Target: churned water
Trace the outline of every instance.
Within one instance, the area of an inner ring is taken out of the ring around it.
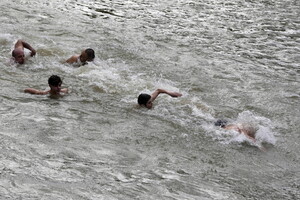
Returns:
[[[296,0],[211,0],[191,1],[176,0],[163,1],[53,0],[1,0],[0,5],[0,71],[1,96],[0,163],[0,199],[136,199],[238,199],[300,199],[299,113],[300,91],[300,2]],[[48,89],[47,80],[53,73],[63,77],[63,87],[69,88],[70,93],[58,99],[24,93],[24,89],[29,87],[44,90]],[[37,49],[37,55],[22,65],[10,64],[12,46],[19,39],[23,39]],[[172,98],[166,95],[159,96],[151,110],[137,107],[137,96],[143,92],[152,93],[157,87],[183,93],[181,98]],[[233,131],[226,131],[213,125],[217,119],[225,119],[230,122],[251,124],[257,131],[255,143],[244,136]],[[80,53],[84,48],[94,48],[97,58],[87,65],[77,68],[61,63],[72,55]],[[260,150],[262,146],[267,150]]]

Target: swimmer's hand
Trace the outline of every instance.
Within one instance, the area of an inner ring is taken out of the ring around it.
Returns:
[[[35,49],[31,49],[30,57],[31,56],[32,57],[36,55],[36,50]]]

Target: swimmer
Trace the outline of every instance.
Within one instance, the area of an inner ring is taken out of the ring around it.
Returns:
[[[25,62],[25,57],[24,48],[29,49],[31,52],[31,57],[32,57],[36,54],[36,50],[32,48],[29,44],[22,40],[18,40],[15,45],[14,48],[14,50],[12,52],[12,56],[14,60],[15,63],[24,64]]]
[[[89,62],[90,62],[94,60],[95,56],[94,50],[89,48],[87,49],[86,49],[79,55],[74,55],[67,60],[66,59],[66,63],[70,64],[74,64],[80,66],[86,65],[88,61]]]
[[[56,75],[52,75],[48,80],[48,85],[49,83],[50,90],[42,91],[31,88],[28,88],[23,91],[26,93],[27,93],[39,95],[44,95],[48,94],[53,95],[59,95],[61,93],[67,93],[68,91],[68,89],[67,88],[61,89],[62,81],[60,77]]]
[[[151,95],[143,93],[138,96],[138,103],[140,106],[144,106],[149,109],[151,109],[153,106],[153,102],[157,97],[158,95],[163,93],[167,94],[172,97],[178,97],[182,96],[182,94],[177,92],[172,92],[162,89],[156,89]]]
[[[255,136],[256,130],[255,128],[249,125],[243,124],[227,124],[227,121],[225,120],[217,120],[217,122],[215,122],[215,126],[219,126],[224,129],[229,130],[233,130],[245,135],[246,137],[250,139],[254,142],[256,142]]]
[[[235,124],[227,124],[227,121],[225,120],[218,120],[215,122],[215,126],[218,126],[224,129],[228,130],[232,130],[236,131],[241,134],[243,134],[257,145],[257,146],[261,151],[266,152],[266,149],[262,144],[256,143],[256,140],[255,138],[257,129],[249,124],[244,124],[246,123],[240,124],[241,123]]]

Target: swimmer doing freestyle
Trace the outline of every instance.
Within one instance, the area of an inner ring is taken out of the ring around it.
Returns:
[[[241,123],[235,124],[227,124],[229,123],[225,120],[218,120],[215,122],[215,126],[218,126],[226,130],[233,130],[238,132],[239,133],[244,135],[248,138],[255,143],[256,142],[256,138],[255,138],[257,130],[252,126],[248,124],[243,123],[242,125]],[[261,150],[265,152],[266,150],[261,144],[257,147]]]
[[[156,89],[151,95],[143,93],[138,96],[138,104],[147,108],[150,109],[153,107],[153,103],[156,98],[157,98],[159,94],[167,94],[172,97],[178,97],[182,96],[182,94],[177,92],[172,92],[162,89]]]

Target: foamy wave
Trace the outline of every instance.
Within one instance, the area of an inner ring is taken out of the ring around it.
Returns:
[[[203,126],[206,131],[210,135],[216,140],[223,144],[231,144],[238,143],[236,144],[246,143],[253,146],[257,146],[258,148],[263,149],[263,144],[266,143],[274,145],[276,144],[276,139],[272,130],[273,128],[273,124],[270,119],[260,116],[258,116],[249,111],[244,111],[238,115],[237,120],[229,120],[231,124],[239,124],[249,128],[250,127],[256,130],[255,138],[256,140],[255,142],[251,139],[244,135],[234,130],[226,130],[222,128],[213,126],[212,124],[207,124]]]

